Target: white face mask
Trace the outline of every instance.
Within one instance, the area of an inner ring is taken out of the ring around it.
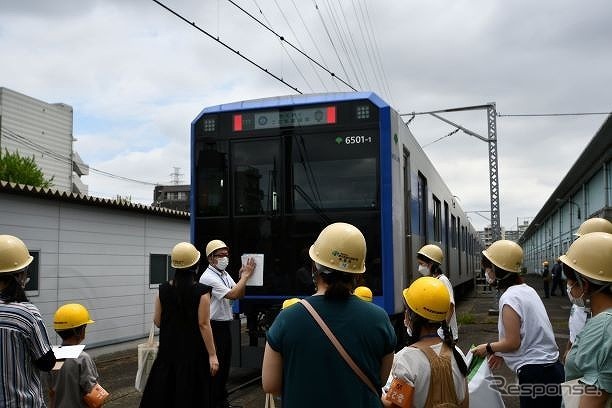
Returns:
[[[418,272],[423,276],[428,276],[430,275],[430,271],[428,267],[424,265],[420,265],[420,263],[418,267]]]
[[[567,285],[566,288],[568,297],[571,303],[579,307],[585,307],[585,303],[583,298],[582,296],[578,297],[574,297],[571,293],[572,288],[577,284],[573,284],[575,285]]]
[[[485,268],[485,274],[486,282],[490,285],[494,283],[495,282],[495,278],[493,276],[491,269],[487,268],[486,270]]]
[[[224,271],[227,267],[229,263],[229,258],[227,257],[221,257],[223,258],[218,258],[216,265],[217,269],[221,271]]]

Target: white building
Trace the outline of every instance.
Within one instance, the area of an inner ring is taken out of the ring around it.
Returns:
[[[81,181],[80,177],[89,173],[89,167],[83,163],[77,152],[73,150],[73,110],[71,106],[61,103],[47,103],[22,94],[6,88],[0,87],[0,148],[4,154],[5,149],[12,153],[18,151],[21,157],[34,157],[35,162],[42,170],[46,179],[52,178],[53,188],[63,192],[71,192],[79,194],[87,194],[87,186]]]
[[[0,180],[0,234],[15,235],[24,241],[34,259],[29,268],[30,280],[26,288],[29,300],[39,308],[43,316],[51,339],[57,344],[60,340],[53,330],[53,314],[58,307],[67,303],[80,303],[88,308],[95,323],[88,327],[85,342],[90,347],[112,344],[144,337],[150,330],[157,287],[173,275],[168,256],[176,243],[189,240],[189,213],[158,207],[152,207],[9,183]]]

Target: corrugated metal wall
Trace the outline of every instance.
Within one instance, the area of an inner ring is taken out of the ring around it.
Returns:
[[[20,237],[32,251],[40,251],[39,292],[28,293],[30,299],[42,312],[52,341],[59,342],[52,325],[53,314],[59,305],[74,302],[81,303],[89,309],[95,323],[88,328],[85,343],[89,345],[105,345],[140,338],[147,334],[151,325],[154,300],[157,293],[157,285],[149,285],[149,264],[150,254],[168,254],[177,242],[189,240],[189,220],[133,211],[100,207],[36,197],[0,193],[0,234],[10,234]]]

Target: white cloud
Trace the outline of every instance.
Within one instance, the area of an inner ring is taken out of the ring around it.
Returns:
[[[402,113],[496,102],[499,113],[537,113],[611,110],[608,85],[612,79],[612,54],[608,51],[612,28],[608,22],[611,6],[607,0],[580,2],[572,0],[514,1],[370,2],[356,1],[335,9],[339,23],[330,25],[327,2],[317,12],[311,2],[244,1],[239,4],[317,60],[325,63],[340,77],[357,86],[371,87]],[[1,85],[46,101],[66,103],[74,107],[76,147],[84,160],[94,168],[135,179],[167,183],[174,166],[180,166],[186,183],[189,179],[189,134],[191,122],[204,107],[235,101],[294,93],[285,86],[151,1],[61,1],[26,0],[6,3],[0,16],[0,49],[4,57],[0,67]],[[519,217],[534,216],[603,122],[604,116],[583,117],[521,118],[500,117],[497,121],[502,225],[511,228]],[[287,51],[296,62],[299,72],[277,38],[227,2],[197,2],[193,0],[167,0],[167,5],[304,92],[348,90],[320,70],[317,77],[309,63],[293,51]],[[489,209],[487,151],[486,144],[460,132],[425,149],[466,211]],[[123,182],[91,173],[86,179],[92,193],[108,196],[131,195],[140,202],[151,202],[152,186]],[[381,78],[371,70],[371,58],[364,52],[369,43],[367,28],[357,24],[367,7],[391,94],[380,88]],[[420,116],[410,125],[420,143],[426,144],[452,131],[452,127],[427,116]],[[485,111],[448,114],[448,118],[484,136],[487,130]],[[346,18],[353,37],[344,46],[335,33]],[[342,52],[356,47],[361,61],[351,63]],[[481,227],[486,221],[474,215],[474,224]],[[335,50],[329,43],[328,32],[335,40]],[[323,28],[320,14],[328,24]],[[365,72],[358,78],[352,72]]]

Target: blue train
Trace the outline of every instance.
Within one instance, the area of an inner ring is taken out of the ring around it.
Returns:
[[[474,286],[474,271],[480,268],[481,242],[476,232],[435,168],[396,111],[377,95],[369,92],[350,92],[286,96],[244,101],[205,108],[191,124],[191,240],[202,249],[210,239],[221,238],[230,245],[232,264],[238,265],[242,253],[264,253],[263,286],[248,286],[247,296],[235,305],[235,311],[246,316],[249,335],[248,347],[260,347],[264,329],[277,314],[283,299],[310,295],[313,291],[308,249],[324,226],[339,221],[351,223],[363,231],[367,244],[366,272],[362,283],[373,291],[375,303],[386,310],[400,335],[404,333],[402,292],[416,276],[416,253],[423,244],[434,243],[441,247],[445,254],[443,269],[459,293]]]

